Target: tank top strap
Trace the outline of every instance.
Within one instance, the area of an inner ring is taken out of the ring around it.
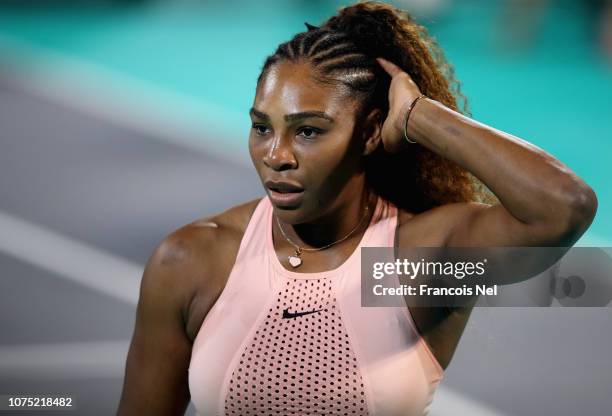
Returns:
[[[369,236],[368,240],[364,242],[364,246],[373,247],[393,247],[395,238],[395,232],[398,222],[398,208],[391,202],[379,196],[381,205],[378,217],[371,225],[372,229]]]
[[[267,228],[267,216],[269,213],[269,206],[268,197],[264,196],[258,203],[249,221],[246,229],[241,240],[235,263],[240,263],[247,259],[259,256],[260,257],[265,256]]]

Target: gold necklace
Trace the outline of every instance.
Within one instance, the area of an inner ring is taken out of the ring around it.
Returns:
[[[294,254],[287,257],[290,264],[294,269],[301,265],[304,261],[300,257],[303,251],[319,251],[327,248],[333,245],[341,242],[345,240],[355,232],[359,227],[367,216],[369,209],[369,203],[366,203],[364,214],[358,224],[346,235],[342,238],[338,240],[319,248],[305,248],[301,247],[293,242],[285,233],[277,217],[276,216],[276,221],[283,237],[294,247]]]

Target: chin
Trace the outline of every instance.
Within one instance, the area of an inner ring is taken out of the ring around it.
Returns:
[[[284,223],[288,224],[295,225],[307,222],[310,220],[310,217],[304,209],[304,204],[297,206],[277,206],[272,202],[273,209],[274,211],[274,215],[280,219]]]

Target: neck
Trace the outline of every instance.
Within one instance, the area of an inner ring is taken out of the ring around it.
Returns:
[[[285,235],[295,244],[302,248],[319,248],[338,241],[351,234],[344,242],[361,235],[367,227],[374,212],[376,195],[364,186],[358,198],[346,198],[340,200],[345,202],[341,202],[334,206],[326,213],[314,221],[294,225],[285,223],[278,219]],[[365,206],[370,207],[367,211]]]

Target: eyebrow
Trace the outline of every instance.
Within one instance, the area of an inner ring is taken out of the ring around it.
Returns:
[[[284,121],[291,122],[307,118],[321,118],[326,120],[332,123],[336,122],[332,117],[321,111],[305,111],[297,113],[289,114],[284,116]],[[249,114],[268,121],[271,119],[267,114],[255,109],[254,107],[249,110]]]

